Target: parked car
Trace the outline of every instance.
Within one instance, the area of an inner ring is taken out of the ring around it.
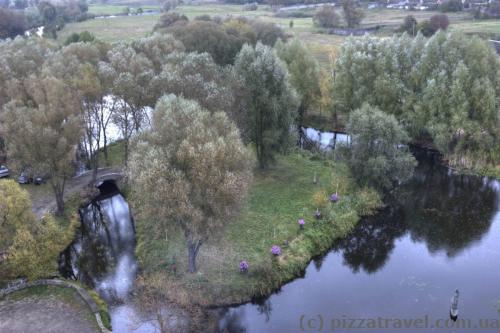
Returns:
[[[18,178],[18,183],[21,184],[28,184],[32,183],[36,185],[40,185],[44,183],[45,181],[45,177],[38,175],[34,174],[27,170],[23,170]]]
[[[28,172],[24,171],[19,175],[18,179],[18,183],[21,184],[28,184],[33,182],[33,178]]]
[[[0,167],[0,178],[5,178],[10,176],[10,170],[4,166],[2,164]]]

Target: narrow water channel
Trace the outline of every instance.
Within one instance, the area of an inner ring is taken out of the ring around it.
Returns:
[[[76,279],[96,289],[110,304],[122,302],[126,299],[131,290],[135,279],[137,268],[135,257],[135,233],[133,221],[130,213],[129,206],[114,183],[106,182],[99,187],[101,194],[91,203],[86,207],[80,210],[81,223],[74,241],[62,255],[60,269],[64,276]]]
[[[419,162],[412,180],[394,191],[386,209],[375,216],[363,219],[349,235],[333,244],[331,251],[311,262],[303,276],[282,287],[280,291],[264,299],[239,306],[211,311],[209,317],[217,322],[221,333],[368,332],[500,332],[500,182],[486,178],[456,175],[440,165],[438,154],[416,150],[415,154]],[[81,212],[82,227],[75,241],[62,257],[62,268],[66,275],[76,278],[96,288],[112,306],[111,311],[114,332],[150,333],[156,331],[153,323],[140,320],[131,305],[124,301],[131,288],[136,273],[134,228],[127,203],[111,183],[101,188],[103,195]],[[330,146],[335,136],[319,134],[311,129],[304,129],[305,136],[323,146]],[[450,301],[456,289],[460,291],[459,304],[459,321],[449,321]],[[337,135],[338,142],[348,142],[348,137]],[[452,325],[462,325],[461,327],[445,328]]]

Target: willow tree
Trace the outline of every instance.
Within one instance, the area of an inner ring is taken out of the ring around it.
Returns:
[[[274,159],[274,153],[285,150],[290,143],[292,126],[297,112],[297,95],[290,82],[290,77],[285,64],[279,59],[275,50],[258,42],[255,48],[247,44],[242,49],[235,60],[235,71],[242,79],[247,91],[246,101],[247,119],[251,133],[251,139],[255,146],[260,167],[265,169]]]
[[[307,48],[299,40],[295,39],[285,44],[280,41],[276,44],[277,53],[281,60],[284,61],[290,74],[290,80],[291,84],[295,89],[300,99],[298,111],[298,121],[299,125],[303,125],[304,118],[307,112],[311,110],[314,105],[320,99],[320,68],[318,62]]]
[[[9,155],[21,167],[30,167],[35,174],[46,176],[53,190],[57,206],[57,214],[62,214],[64,210],[64,192],[67,179],[73,175],[73,166],[76,148],[82,137],[82,125],[80,113],[81,107],[81,102],[64,81],[51,75],[50,68],[45,68],[40,75],[31,77],[26,90],[27,98],[15,98],[4,107],[5,111],[2,117],[3,128]]]
[[[169,95],[160,99],[154,112],[152,126],[150,130],[139,135],[133,147],[128,171],[133,190],[133,201],[148,230],[153,230],[153,234],[159,235],[173,225],[180,227],[186,238],[188,254],[189,272],[197,271],[196,257],[203,242],[216,233],[232,220],[244,198],[251,178],[252,160],[251,154],[241,141],[239,131],[223,112],[211,113],[203,108],[196,102],[183,99],[174,95]]]
[[[389,190],[397,183],[403,182],[409,180],[413,173],[416,162],[405,144],[409,141],[409,136],[393,115],[387,114],[376,107],[372,107],[365,103],[361,108],[354,111],[351,115],[346,129],[352,138],[352,144],[349,163],[354,175],[361,184],[373,186],[382,190]]]

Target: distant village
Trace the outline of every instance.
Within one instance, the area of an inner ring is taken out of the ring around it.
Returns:
[[[438,9],[446,0],[406,0],[402,1],[394,0],[387,0],[374,3],[370,3],[368,6],[369,9],[384,8],[392,9],[409,10],[431,10]],[[471,9],[487,7],[491,3],[495,0],[461,0],[464,9]]]

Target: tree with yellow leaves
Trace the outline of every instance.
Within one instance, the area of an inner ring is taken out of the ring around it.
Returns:
[[[72,241],[76,224],[76,218],[72,219],[68,226],[60,226],[52,216],[45,217],[42,221],[37,221],[31,209],[32,205],[28,193],[12,180],[3,180],[0,184],[0,251],[1,255],[0,260],[0,279],[17,277],[21,276],[30,279],[35,279],[53,275],[57,270],[57,260],[60,252]]]

